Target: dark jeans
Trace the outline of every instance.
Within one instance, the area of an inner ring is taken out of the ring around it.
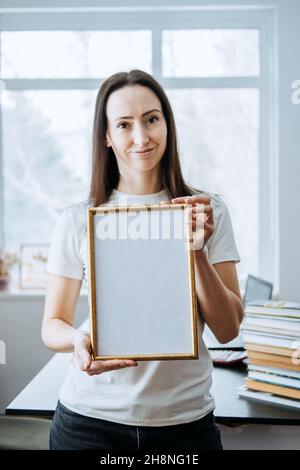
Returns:
[[[102,450],[127,450],[144,452],[148,450],[222,450],[220,432],[215,423],[213,411],[200,420],[182,424],[161,427],[143,426],[135,426],[116,423],[105,420],[88,417],[73,412],[59,402],[58,402],[51,426],[50,433],[50,450],[85,450],[89,449]]]

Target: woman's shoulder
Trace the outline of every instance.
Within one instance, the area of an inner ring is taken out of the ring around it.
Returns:
[[[88,200],[83,200],[78,202],[72,203],[66,206],[74,215],[78,214],[78,215],[87,210],[87,209],[92,206],[90,205]]]
[[[87,200],[84,200],[77,202],[66,205],[63,209],[62,213],[62,217],[66,217],[66,222],[70,223],[73,227],[77,235],[81,236],[85,233],[87,224],[87,210],[90,206],[89,201]]]

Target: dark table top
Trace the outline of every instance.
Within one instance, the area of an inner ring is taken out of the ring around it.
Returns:
[[[247,372],[247,365],[240,363],[233,366],[227,367],[221,366],[215,367],[213,373],[213,378],[212,393],[215,399],[216,407],[215,412],[216,422],[229,425],[249,423],[264,424],[300,425],[300,411],[254,401],[237,396],[237,387],[243,385]],[[34,378],[6,408],[6,414],[15,415],[35,415],[52,417],[57,403],[58,391],[66,373],[71,353],[57,353]]]
[[[296,410],[286,408],[273,404],[262,403],[237,396],[236,388],[244,384],[244,380],[247,375],[247,364],[240,363],[233,366],[228,367],[220,366],[214,368],[213,379],[212,393],[215,398],[216,407],[215,412],[216,422],[226,424],[240,424],[245,423],[268,424],[293,425],[300,425],[300,410]]]

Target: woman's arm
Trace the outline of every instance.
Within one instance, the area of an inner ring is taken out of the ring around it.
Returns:
[[[63,352],[74,351],[75,358],[81,370],[86,371],[88,375],[96,375],[105,372],[136,365],[136,361],[118,359],[103,361],[92,361],[90,334],[73,328],[73,324],[76,305],[80,291],[82,281],[52,274],[48,274],[47,283],[47,288],[43,320],[42,325],[41,334],[43,341],[48,348],[57,352]]]
[[[81,287],[82,281],[52,274],[47,274],[47,288],[41,334],[44,344],[51,350],[59,352],[66,352],[74,350],[74,341],[75,337],[78,332],[73,326],[75,309]]]
[[[195,270],[197,298],[203,318],[210,328],[220,343],[227,343],[238,335],[240,324],[243,318],[244,311],[239,288],[235,264],[233,261],[223,262],[211,265],[207,257],[205,245],[214,232],[214,224],[213,209],[210,203],[210,198],[202,195],[196,195],[188,197],[181,197],[172,199],[172,203],[185,203],[190,204],[192,208],[190,221],[193,232],[197,233],[193,243],[193,247],[195,255]]]
[[[234,262],[224,262],[211,265],[208,260],[207,255],[205,250],[199,250],[195,252],[195,267],[196,287],[197,297],[202,315],[205,321],[220,343],[227,343],[236,337],[239,333],[240,324],[243,318],[244,312],[238,281],[235,264]]]

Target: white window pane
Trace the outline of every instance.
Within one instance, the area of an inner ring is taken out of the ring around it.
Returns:
[[[64,31],[33,31],[29,32],[2,32],[1,37],[2,61],[2,78],[91,78],[106,77],[116,72],[123,71],[128,71],[133,68],[138,68],[151,73],[152,68],[151,31],[80,31],[76,32]]]
[[[92,124],[96,92],[76,91],[69,91],[8,92],[4,93],[2,122],[3,130],[4,194],[5,208],[4,215],[6,247],[18,250],[21,243],[49,243],[53,227],[61,208],[67,204],[86,199],[88,194],[90,168]]]
[[[258,76],[260,72],[259,61],[259,31],[254,29],[237,29],[233,30],[225,29],[211,29],[209,30],[164,30],[162,36],[162,54],[163,76],[168,77],[215,77]]]
[[[232,219],[236,239],[242,262],[237,265],[240,277],[245,278],[248,273],[258,274],[259,211],[259,91],[255,89],[182,89],[167,91],[173,107],[178,133],[179,149],[184,177],[191,184],[199,189],[220,194],[228,205]]]

